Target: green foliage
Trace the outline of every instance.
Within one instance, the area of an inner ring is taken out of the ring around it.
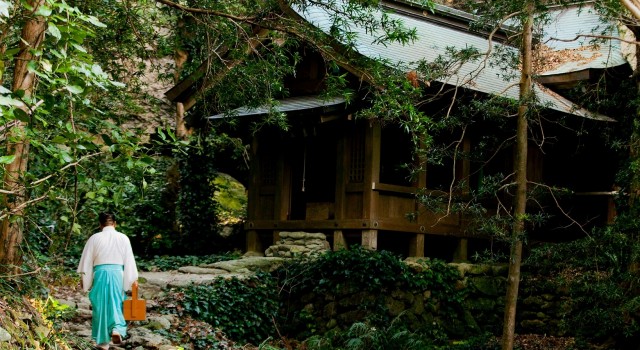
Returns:
[[[314,319],[320,315],[303,313],[296,309],[297,301],[312,293],[324,297],[343,297],[350,294],[365,292],[375,297],[371,300],[364,300],[355,307],[359,310],[365,310],[370,327],[378,327],[391,323],[384,302],[384,297],[397,289],[407,292],[422,292],[428,290],[432,292],[430,302],[439,302],[441,313],[438,318],[445,323],[459,318],[464,291],[455,289],[455,284],[459,277],[457,270],[438,260],[430,260],[423,262],[424,268],[422,272],[416,272],[412,270],[396,256],[386,251],[377,252],[358,247],[352,249],[329,252],[316,258],[296,258],[274,272],[278,282],[279,288],[282,292],[282,331],[302,336],[311,336],[315,332]]]
[[[50,296],[49,296],[46,301],[44,309],[45,312],[44,315],[48,320],[68,320],[75,316],[75,311],[68,306],[70,305],[62,304],[57,300]]]
[[[322,336],[314,336],[310,338],[305,342],[310,350],[367,350],[371,349],[380,350],[416,350],[430,348],[444,340],[431,337],[431,334],[425,334],[421,332],[413,332],[406,328],[405,323],[399,320],[395,320],[386,327],[379,328],[366,323],[355,323],[350,326],[348,330],[340,332],[332,332]]]
[[[197,319],[202,320],[223,331],[225,335],[236,341],[258,344],[267,338],[275,332],[274,320],[278,309],[277,289],[273,279],[268,275],[260,273],[254,276],[243,279],[234,278],[228,279],[216,279],[211,286],[192,285],[181,290],[183,296],[181,302],[182,312],[188,314]]]
[[[176,249],[186,254],[205,254],[217,249],[220,243],[218,214],[218,205],[214,199],[215,193],[217,188],[214,180],[217,174],[215,158],[216,147],[213,138],[203,138],[197,147],[192,147],[184,153],[179,154],[180,170],[180,191],[177,204],[177,217],[182,234],[181,240],[176,242]]]
[[[147,271],[163,271],[174,270],[182,266],[198,266],[204,264],[209,264],[221,261],[233,260],[239,258],[240,254],[236,252],[223,254],[197,256],[190,255],[184,256],[155,256],[151,259],[138,259],[136,262],[139,269]]]
[[[500,348],[493,335],[489,334],[484,334],[463,340],[453,341],[448,340],[443,330],[435,326],[427,327],[414,331],[407,328],[400,315],[390,323],[381,327],[375,327],[365,323],[355,323],[346,330],[330,332],[321,336],[317,335],[309,338],[304,343],[309,350],[386,350],[408,350],[413,349],[420,350],[424,349],[439,350],[496,350]]]
[[[123,229],[130,238],[135,253],[142,256],[150,256],[171,252],[175,243],[180,237],[174,226],[176,214],[175,202],[177,194],[168,184],[168,179],[172,173],[175,160],[158,155],[154,164],[154,171],[138,175],[134,182],[142,184],[136,197],[132,199],[127,207],[121,208],[119,212],[125,220],[126,225]]]
[[[216,187],[216,192],[214,193],[214,197],[219,206],[219,212],[218,214],[223,224],[231,224],[241,222],[246,216],[247,194],[243,185],[228,175],[224,174],[218,174],[218,176],[213,180]]]
[[[531,252],[526,264],[528,270],[555,277],[538,286],[538,288],[551,288],[567,293],[570,300],[570,307],[562,322],[562,326],[565,331],[588,341],[605,341],[614,339],[621,348],[627,343],[635,341],[640,335],[637,316],[640,309],[637,298],[637,286],[640,280],[636,267],[639,261],[640,244],[635,236],[621,232],[619,224],[594,232],[588,237],[571,242],[538,247]]]

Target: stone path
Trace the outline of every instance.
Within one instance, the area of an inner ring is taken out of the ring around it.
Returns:
[[[141,350],[171,350],[186,349],[183,344],[181,348],[165,337],[161,336],[158,331],[164,330],[165,334],[172,331],[177,322],[176,316],[163,314],[159,301],[164,298],[167,290],[174,287],[186,286],[192,283],[206,285],[219,278],[245,278],[258,270],[269,271],[282,263],[282,258],[266,257],[248,257],[242,259],[227,261],[206,265],[181,267],[174,271],[158,272],[140,272],[139,287],[141,298],[147,299],[147,320],[143,321],[130,322],[128,331],[129,335],[122,346],[112,346],[111,349],[120,350],[128,349]],[[54,298],[61,303],[68,305],[76,310],[75,317],[63,324],[63,328],[79,339],[75,342],[78,349],[93,349],[91,338],[91,307],[87,294],[78,289],[62,289],[52,292]]]

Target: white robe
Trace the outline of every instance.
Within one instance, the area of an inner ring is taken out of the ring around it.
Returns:
[[[93,282],[93,267],[97,265],[110,264],[124,265],[123,276],[123,284],[125,291],[131,290],[132,283],[138,279],[138,273],[129,238],[125,235],[115,230],[114,226],[105,226],[101,232],[96,233],[91,236],[85,245],[77,271],[82,276],[82,284],[84,291],[89,291]]]

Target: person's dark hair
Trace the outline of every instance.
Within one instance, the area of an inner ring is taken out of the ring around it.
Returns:
[[[99,222],[101,226],[107,226],[112,225],[116,223],[116,217],[114,213],[104,212],[103,212],[99,214]]]

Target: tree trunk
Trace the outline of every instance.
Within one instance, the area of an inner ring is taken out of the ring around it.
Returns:
[[[525,227],[525,221],[527,194],[527,179],[528,127],[527,117],[529,101],[531,97],[532,87],[532,37],[533,15],[533,3],[529,2],[526,9],[527,15],[523,28],[523,36],[521,52],[522,62],[520,85],[520,104],[518,110],[517,133],[517,150],[515,156],[515,169],[517,189],[515,199],[515,206],[513,216],[515,221],[513,226],[506,297],[502,341],[502,350],[513,350],[514,341],[518,293],[523,244],[522,237]]]
[[[192,130],[187,127],[184,118],[185,114],[185,110],[184,105],[181,101],[176,103],[175,128],[176,128],[175,133],[179,139],[184,140],[188,138],[191,134]],[[180,76],[188,57],[188,55],[186,51],[177,48],[174,59],[175,65],[174,82],[177,84],[180,80]]]
[[[15,155],[14,161],[6,166],[3,181],[3,188],[14,193],[3,196],[4,208],[6,215],[2,222],[0,234],[0,267],[6,271],[14,270],[21,263],[19,249],[23,236],[23,222],[22,217],[24,210],[24,205],[27,200],[26,193],[22,180],[27,168],[29,149],[29,142],[25,134],[26,122],[19,121],[10,129],[7,139],[7,155]],[[15,60],[12,88],[13,92],[23,90],[25,97],[31,97],[37,79],[35,74],[27,70],[28,63],[35,58],[30,51],[39,48],[43,42],[46,25],[45,18],[32,15],[44,2],[44,0],[29,0],[28,4],[33,7],[33,12],[26,15],[30,18],[25,23],[21,33],[20,50]],[[22,109],[28,114],[32,111],[25,105]]]

